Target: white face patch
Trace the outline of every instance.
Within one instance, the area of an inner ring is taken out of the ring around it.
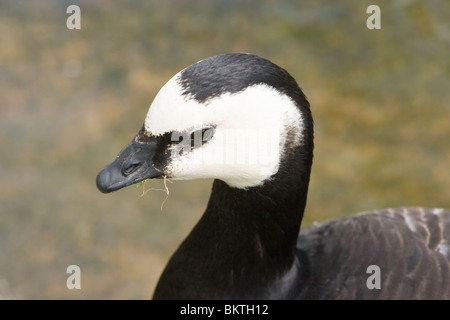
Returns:
[[[144,125],[147,132],[156,136],[169,132],[178,132],[172,141],[179,141],[179,132],[184,132],[187,140],[193,132],[203,128],[212,128],[213,136],[204,144],[195,148],[185,148],[181,151],[176,144],[171,147],[172,153],[165,173],[173,180],[182,180],[204,178],[215,178],[223,180],[232,187],[245,188],[260,185],[278,171],[289,131],[289,147],[295,147],[301,143],[303,126],[301,114],[293,101],[273,88],[262,84],[252,86],[234,94],[225,93],[202,103],[182,94],[183,89],[179,83],[180,72],[163,87],[155,98],[147,114]]]

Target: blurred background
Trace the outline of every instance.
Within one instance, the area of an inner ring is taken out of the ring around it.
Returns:
[[[228,52],[250,52],[266,57],[289,71],[297,80],[309,99],[315,119],[316,145],[308,204],[303,225],[377,208],[403,206],[450,207],[450,2],[445,0],[425,1],[417,0],[375,1],[381,8],[381,30],[368,30],[366,10],[374,1],[267,1],[255,0],[147,1],[103,0],[99,1],[1,0],[0,8],[0,299],[150,299],[157,280],[168,259],[199,218],[206,206],[212,180],[169,183],[170,195],[161,211],[166,194],[160,191],[151,191],[142,196],[143,188],[132,186],[111,194],[100,194],[95,185],[96,175],[140,129],[150,104],[160,87],[179,70],[208,56]],[[77,4],[81,10],[81,30],[70,30],[66,28],[67,6]],[[81,290],[68,290],[66,268],[73,263],[81,267]],[[164,188],[162,180],[148,182],[145,188]]]

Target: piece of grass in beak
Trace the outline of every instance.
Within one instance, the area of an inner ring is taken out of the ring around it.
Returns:
[[[146,179],[138,183],[137,186],[138,187],[142,186],[143,188],[142,192],[141,197],[145,195],[148,192],[153,190],[154,191],[161,191],[166,193],[166,197],[162,203],[161,206],[161,212],[163,209],[163,207],[168,198],[170,194],[169,190],[167,186],[167,182],[173,183],[172,181],[167,178],[164,174],[163,179],[165,189],[155,188],[150,188],[146,190],[145,188],[145,184],[151,179]]]

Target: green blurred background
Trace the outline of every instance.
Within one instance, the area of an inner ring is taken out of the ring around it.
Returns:
[[[309,198],[304,224],[377,208],[407,205],[450,207],[450,1],[414,1],[255,1],[145,1],[105,0],[99,1],[1,0],[0,8],[0,299],[150,299],[157,280],[169,257],[199,218],[209,197],[211,180],[169,183],[170,195],[161,211],[164,192],[152,191],[141,197],[142,188],[130,187],[108,195],[101,194],[95,187],[95,176],[135,134],[142,124],[152,99],[162,85],[180,69],[211,55],[227,52],[250,52],[264,56],[288,70],[297,80],[309,98],[315,119],[316,147]],[[73,263],[81,267],[81,290],[68,290],[66,268]],[[68,30],[66,9],[71,3],[81,7],[81,30]],[[366,9],[372,3],[381,7],[381,30],[368,30]],[[145,187],[164,188],[160,180],[149,182]]]

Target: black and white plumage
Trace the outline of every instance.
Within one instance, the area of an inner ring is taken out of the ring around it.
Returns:
[[[169,261],[153,294],[156,299],[450,299],[450,210],[409,207],[371,211],[346,218],[328,221],[299,230],[306,203],[313,153],[313,122],[308,101],[294,79],[283,69],[263,58],[249,54],[224,54],[205,59],[181,71],[162,88],[152,103],[143,126],[131,143],[122,150],[116,159],[102,170],[97,177],[97,186],[103,192],[110,192],[145,179],[167,177],[174,180],[181,179],[215,178],[209,202],[203,216]],[[367,270],[370,265],[379,266],[380,288],[369,288],[367,281],[370,275]]]

